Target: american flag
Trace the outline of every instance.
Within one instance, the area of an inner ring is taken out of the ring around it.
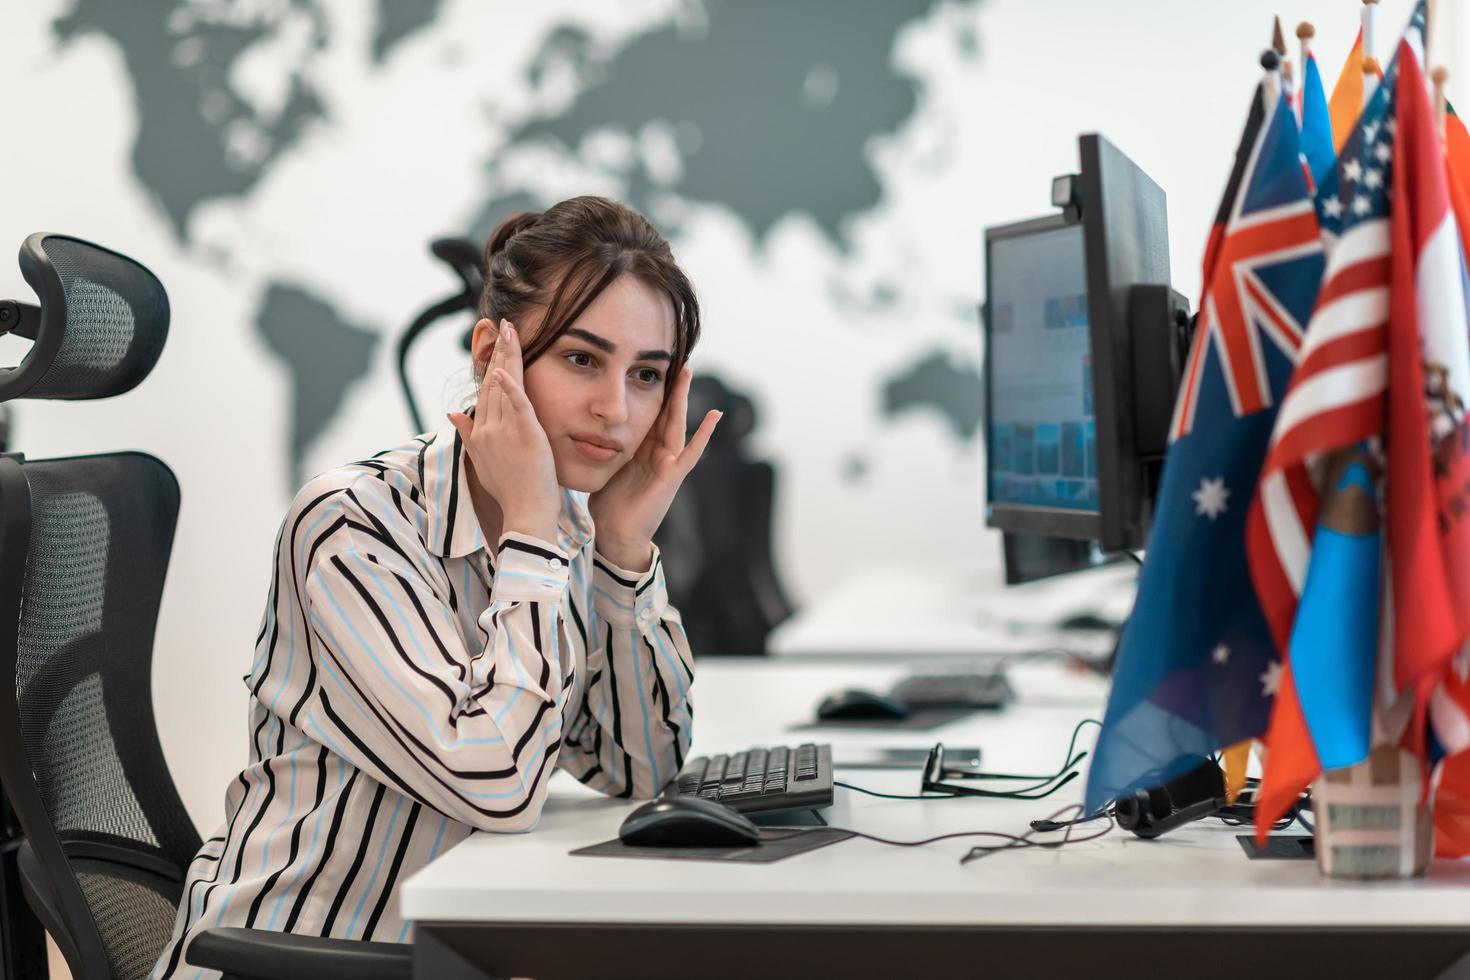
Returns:
[[[1293,375],[1282,402],[1247,527],[1247,554],[1257,595],[1279,649],[1286,648],[1308,568],[1320,497],[1309,472],[1312,464],[1325,452],[1354,445],[1382,433],[1384,422],[1383,394],[1387,384],[1387,325],[1389,313],[1389,200],[1395,121],[1393,109],[1398,65],[1396,58],[1317,192],[1316,203],[1319,225],[1329,248],[1324,278]]]
[[[1285,263],[1321,252],[1318,224],[1312,213],[1312,203],[1279,172],[1269,173],[1262,187],[1259,156],[1264,142],[1258,136],[1273,96],[1274,83],[1261,86],[1262,107],[1254,110],[1247,127],[1246,152],[1239,155],[1206,249],[1204,280],[1209,287],[1218,268],[1226,273],[1223,289],[1206,289],[1171,428],[1171,443],[1193,431],[1204,367],[1212,349],[1221,360],[1232,413],[1239,418],[1273,406],[1263,336],[1292,362],[1302,343],[1303,326],[1266,280]]]

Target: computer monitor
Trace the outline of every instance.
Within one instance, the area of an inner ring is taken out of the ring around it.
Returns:
[[[986,524],[1013,534],[1097,542],[1106,552],[1143,548],[1167,443],[1167,429],[1188,343],[1187,303],[1170,287],[1164,192],[1102,136],[1080,136],[1081,172],[1055,180],[1052,197],[1062,213],[985,230],[986,301],[983,309],[987,468]]]
[[[1098,133],[1079,136],[1081,170],[1074,185],[1083,228],[1086,254],[1088,318],[1092,344],[1099,500],[1099,540],[1106,550],[1138,549],[1144,546],[1167,445],[1167,433],[1188,344],[1187,301],[1171,289],[1165,192],[1136,165]]]
[[[1100,530],[1097,455],[1083,227],[1059,214],[986,230],[987,305],[985,354],[987,519],[990,525],[1020,535],[1095,540]]]

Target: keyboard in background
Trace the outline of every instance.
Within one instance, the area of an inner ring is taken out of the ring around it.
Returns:
[[[770,812],[795,809],[811,809],[831,806],[833,799],[831,745],[806,743],[795,747],[754,748],[730,754],[695,757],[688,760],[665,794],[677,796],[697,796],[719,802],[743,813]]]
[[[902,702],[911,708],[952,707],[956,708],[999,709],[1014,699],[1014,693],[1004,673],[970,673],[912,675],[896,683],[888,693],[889,697]]]

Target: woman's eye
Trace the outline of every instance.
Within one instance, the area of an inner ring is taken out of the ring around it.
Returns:
[[[655,385],[662,381],[662,373],[656,369],[648,368],[638,370],[637,374],[639,381],[648,385]]]
[[[577,367],[588,367],[592,365],[593,361],[592,357],[585,352],[575,351],[565,355],[567,361]]]

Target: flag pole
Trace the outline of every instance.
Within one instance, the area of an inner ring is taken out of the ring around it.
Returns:
[[[1376,58],[1366,57],[1362,63],[1363,83],[1363,100],[1365,108],[1377,90],[1381,73],[1381,69]]]
[[[1365,61],[1371,60],[1376,57],[1376,48],[1374,44],[1374,27],[1378,0],[1362,0],[1363,6],[1361,13],[1362,38],[1363,44],[1362,48]]]
[[[1296,27],[1296,33],[1299,43],[1299,61],[1303,69],[1302,87],[1305,93],[1307,75],[1307,65],[1311,52],[1311,42],[1315,34],[1315,29],[1310,22],[1303,21]],[[1302,99],[1298,100],[1297,113],[1297,120],[1300,127],[1304,108],[1305,94]]]
[[[1284,90],[1289,94],[1293,88],[1293,79],[1292,64],[1287,57],[1288,51],[1279,15],[1273,19],[1273,27],[1272,48],[1278,56]]]
[[[1433,97],[1435,126],[1442,149],[1445,145],[1446,131],[1446,110],[1447,104],[1445,86],[1449,73],[1448,67],[1441,65],[1432,69],[1430,75],[1433,86]]]
[[[1426,21],[1424,43],[1426,64],[1430,59],[1431,50],[1437,57],[1440,53],[1437,48],[1431,49],[1431,43],[1435,40],[1436,34],[1435,29],[1437,25],[1438,0],[1427,0],[1426,13]]]

